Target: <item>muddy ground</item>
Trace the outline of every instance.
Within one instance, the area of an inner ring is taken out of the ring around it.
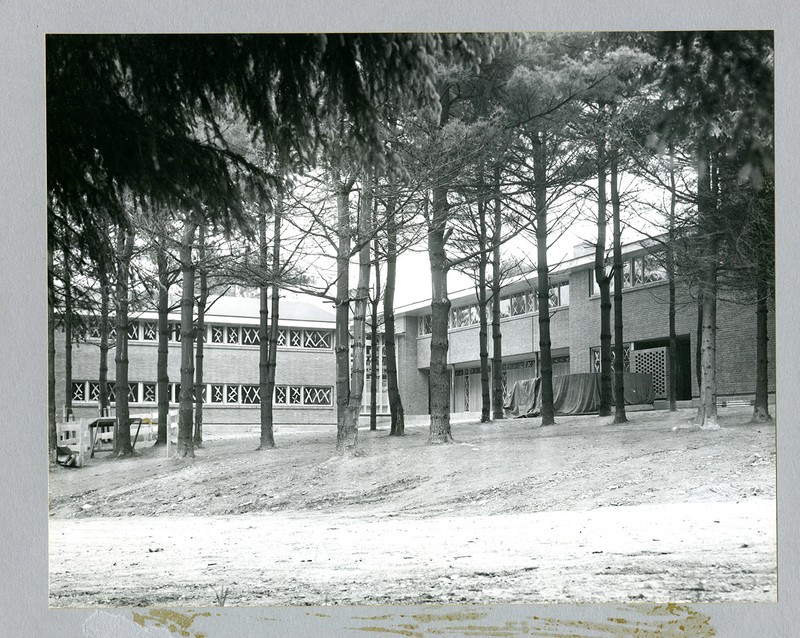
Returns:
[[[455,445],[428,446],[426,424],[409,425],[405,438],[388,437],[387,427],[359,432],[364,456],[336,458],[333,428],[279,427],[275,434],[278,449],[258,453],[258,434],[209,436],[193,461],[166,459],[164,448],[143,447],[136,458],[118,459],[100,456],[79,469],[53,468],[50,480],[50,600],[51,606],[204,605],[270,605],[660,601],[771,601],[776,599],[775,424],[748,424],[747,409],[721,409],[721,431],[672,430],[691,420],[693,412],[631,412],[629,424],[615,425],[593,416],[561,417],[555,426],[540,428],[536,418],[490,424],[454,423]]]

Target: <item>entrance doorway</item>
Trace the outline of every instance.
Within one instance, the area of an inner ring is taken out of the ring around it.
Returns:
[[[676,377],[676,400],[691,400],[692,396],[692,372],[690,339],[689,335],[677,335],[676,352],[676,360],[677,366]],[[656,348],[669,348],[669,338],[660,338],[634,342],[634,351],[644,350]]]

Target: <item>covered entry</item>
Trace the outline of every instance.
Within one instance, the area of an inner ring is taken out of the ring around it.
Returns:
[[[659,399],[667,399],[669,384],[669,338],[658,338],[660,339],[644,340],[623,344],[623,371],[650,374],[652,379],[654,398]],[[681,335],[677,337],[676,360],[677,365],[676,382],[676,400],[688,400],[692,398],[691,377],[690,341],[688,335]],[[591,371],[600,373],[600,346],[590,348]],[[615,354],[612,345],[612,370],[616,368]]]

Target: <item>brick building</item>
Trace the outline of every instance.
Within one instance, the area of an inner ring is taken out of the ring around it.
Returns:
[[[666,398],[668,366],[668,288],[665,273],[658,260],[641,242],[624,246],[623,311],[625,370],[652,373],[656,399]],[[600,322],[599,294],[594,283],[594,250],[581,252],[576,249],[576,256],[558,266],[550,275],[550,325],[554,374],[578,373],[599,371]],[[530,277],[521,277],[504,287],[501,302],[503,377],[507,389],[515,381],[539,376],[539,331],[535,273]],[[756,316],[754,305],[718,301],[717,361],[718,397],[752,398],[755,392]],[[479,411],[481,399],[479,360],[479,315],[475,291],[451,294],[448,361],[451,371],[451,410],[455,412]],[[399,307],[396,313],[397,328],[398,380],[406,414],[428,413],[428,373],[430,354],[430,300]],[[679,400],[689,400],[700,396],[694,367],[697,350],[697,302],[686,289],[678,286],[676,328],[678,337],[677,360],[677,395]],[[775,392],[774,313],[769,323],[769,391]],[[489,335],[489,354],[493,351],[490,316]]]
[[[335,424],[335,357],[333,347],[335,322],[333,313],[304,298],[281,298],[274,406],[275,424]],[[207,312],[204,348],[204,425],[256,425],[260,422],[259,403],[259,298],[220,297]],[[132,414],[146,414],[157,410],[156,396],[158,331],[156,313],[144,312],[132,315],[129,345],[129,396]],[[99,332],[91,329],[86,342],[73,347],[72,398],[75,418],[96,416],[98,412],[99,378]],[[171,407],[177,409],[180,386],[180,356],[179,313],[170,315],[169,370]],[[57,331],[56,350],[56,406],[64,406],[64,334]],[[113,400],[115,371],[113,347],[109,352],[108,376]]]

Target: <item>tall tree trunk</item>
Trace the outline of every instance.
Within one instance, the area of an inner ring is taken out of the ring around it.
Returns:
[[[449,268],[445,247],[447,237],[446,224],[449,211],[446,186],[439,184],[433,188],[433,199],[428,238],[428,246],[432,284],[429,383],[430,422],[429,435],[429,443],[444,443],[453,442],[450,425],[450,375],[447,364],[447,355],[449,346],[448,335],[448,319],[451,306],[447,291],[447,275]],[[440,97],[441,108],[439,128],[444,127],[449,118],[451,99],[448,87]]]
[[[208,295],[207,271],[205,265],[206,254],[205,247],[205,223],[200,223],[198,227],[198,258],[199,294],[195,335],[196,344],[194,393],[195,401],[195,413],[193,442],[195,447],[203,448],[203,409],[204,403],[203,396],[204,378],[203,369],[205,325],[205,313]]]
[[[337,285],[336,308],[336,367],[337,383],[336,387],[337,423],[337,452],[343,452],[349,448],[356,449],[358,432],[357,417],[349,418],[351,389],[350,382],[350,349],[349,314],[350,295],[349,286],[349,266],[351,247],[351,225],[349,203],[349,197],[353,184],[353,180],[342,181],[338,171],[334,170],[332,176],[336,192],[338,217],[337,224]]]
[[[445,225],[447,213],[446,188],[438,186],[433,189],[433,202],[431,223],[428,238],[432,286],[429,388],[431,416],[429,434],[429,442],[434,443],[452,442],[450,423],[450,376],[447,364],[447,353],[449,345],[447,334],[450,303],[447,293],[447,277],[448,265],[445,250]]]
[[[698,225],[706,240],[707,250],[703,256],[704,262],[702,288],[703,307],[702,314],[701,365],[702,374],[699,405],[694,424],[703,429],[718,429],[716,401],[716,315],[717,295],[718,239],[716,224],[716,201],[714,195],[713,177],[716,167],[710,160],[709,154],[702,143],[698,151]]]
[[[100,357],[99,372],[99,400],[100,415],[105,416],[109,415],[108,370],[109,336],[109,329],[110,325],[109,316],[110,287],[108,279],[107,264],[102,263],[99,270],[100,292],[100,309],[99,330],[100,340],[99,353]]]
[[[368,170],[362,179],[362,191],[358,217],[359,275],[353,307],[353,364],[351,372],[350,397],[348,414],[349,426],[357,433],[358,423],[365,383],[366,312],[368,302],[371,267],[370,240],[372,224],[372,175]],[[342,452],[355,452],[355,447],[347,446]]]
[[[391,419],[390,436],[404,436],[404,411],[398,385],[396,351],[394,304],[396,273],[397,245],[397,225],[394,194],[394,184],[390,182],[391,192],[387,200],[386,220],[387,232],[387,277],[383,303],[384,317],[384,345],[386,357],[386,367],[388,396]]]
[[[611,414],[612,391],[611,338],[611,306],[610,290],[611,275],[606,273],[605,264],[606,233],[607,221],[606,176],[605,141],[602,137],[598,142],[598,201],[597,224],[597,243],[595,247],[595,279],[600,292],[600,327],[601,368],[600,373],[600,395],[599,416],[607,416]]]
[[[549,271],[547,259],[547,228],[546,163],[547,159],[546,132],[538,130],[532,139],[533,145],[534,198],[536,218],[537,263],[537,287],[540,358],[540,390],[542,398],[541,426],[553,425],[555,423],[553,402],[552,365],[549,302]]]
[[[765,270],[761,262],[763,258],[758,256],[757,287],[757,304],[756,313],[757,317],[756,346],[756,383],[754,409],[751,422],[763,422],[771,420],[768,403],[768,314],[769,286],[766,280]]]
[[[370,363],[371,367],[370,390],[370,430],[374,431],[377,430],[377,397],[378,393],[379,347],[378,314],[378,309],[380,301],[380,261],[378,240],[375,237],[374,244],[375,293],[371,303],[371,323],[370,328],[371,344],[371,354]],[[378,224],[373,214],[373,229]]]
[[[72,368],[73,322],[73,306],[70,261],[70,247],[69,240],[65,237],[62,247],[63,251],[64,297],[64,314],[63,321],[64,325],[65,347],[64,356],[65,366],[65,400],[64,413],[65,421],[71,420],[73,416],[72,393]]]
[[[702,287],[698,289],[697,310],[696,342],[695,363],[695,376],[697,381],[698,395],[702,389],[702,352],[703,328],[703,313],[704,303]]]
[[[272,401],[269,392],[268,383],[270,368],[270,347],[269,304],[269,286],[267,280],[267,274],[269,270],[267,233],[267,208],[265,204],[260,206],[258,222],[259,226],[259,264],[263,279],[259,287],[259,297],[260,301],[259,310],[260,315],[259,328],[259,387],[260,409],[260,442],[258,450],[275,449],[274,432],[272,417]],[[275,272],[270,272],[271,277],[274,282]]]
[[[114,453],[119,456],[130,455],[133,451],[130,434],[130,421],[128,387],[128,330],[129,326],[128,309],[130,266],[134,242],[134,232],[121,226],[118,228],[117,245],[117,258],[118,262],[116,292],[116,362],[115,380],[116,430],[114,436]]]
[[[170,278],[168,270],[168,257],[162,238],[159,242],[156,256],[159,286],[157,306],[158,320],[157,387],[158,411],[158,428],[156,445],[166,445],[169,434],[168,430],[170,397],[169,390],[168,358],[169,354],[169,324],[168,319]]]
[[[676,300],[675,231],[675,218],[677,198],[674,159],[674,148],[670,147],[670,201],[668,239],[666,249],[666,263],[669,291],[669,368],[668,391],[669,410],[673,412],[677,410],[677,345],[676,322]]]
[[[274,447],[273,433],[274,429],[274,415],[273,406],[277,359],[277,349],[279,329],[280,289],[279,284],[281,268],[281,231],[283,207],[283,194],[279,192],[277,206],[274,212],[273,227],[272,275],[273,279],[271,290],[271,315],[269,335],[268,365],[267,369],[266,392],[261,399],[263,407],[262,416],[269,425],[268,436],[266,442],[268,446],[271,439]]]
[[[497,164],[493,169],[494,192],[493,240],[494,246],[492,260],[492,331],[493,353],[492,363],[493,417],[496,420],[504,418],[504,392],[502,380],[502,342],[500,302],[501,298],[501,274],[500,243],[502,225],[500,189],[500,169]]]
[[[181,270],[183,279],[182,285],[181,306],[181,378],[179,410],[178,441],[176,451],[176,458],[195,457],[193,442],[193,417],[194,373],[193,350],[194,332],[193,325],[194,279],[195,268],[192,258],[192,246],[197,225],[191,214],[186,215],[180,251]]]
[[[478,199],[479,229],[479,247],[480,251],[478,267],[478,290],[479,328],[479,345],[481,388],[481,423],[489,422],[491,415],[491,400],[489,370],[488,335],[487,304],[487,269],[488,255],[485,251],[487,242],[486,206],[483,175],[483,168],[482,164],[479,168],[479,195]]]
[[[618,160],[617,149],[614,149],[611,161],[610,170],[613,225],[614,281],[614,348],[616,364],[614,368],[614,382],[615,412],[614,423],[623,423],[627,421],[625,406],[624,387],[624,346],[622,300],[622,271],[623,267],[621,243],[620,202],[618,187]]]
[[[54,272],[53,243],[52,239],[48,237],[47,250],[47,267],[48,287],[47,296],[48,300],[47,313],[48,339],[48,403],[47,407],[48,417],[48,445],[50,462],[55,464],[58,441],[57,424],[55,363],[55,331],[54,284]]]

